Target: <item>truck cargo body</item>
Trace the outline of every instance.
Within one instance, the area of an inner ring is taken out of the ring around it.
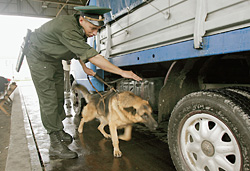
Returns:
[[[129,90],[149,101],[154,110],[155,116],[159,123],[163,125],[168,133],[168,140],[172,158],[177,170],[226,170],[250,170],[250,109],[249,105],[250,91],[250,0],[154,0],[150,1],[144,0],[122,0],[118,1],[96,0],[89,4],[108,7],[113,9],[106,17],[106,25],[93,40],[89,40],[101,54],[114,64],[126,70],[132,70],[145,79],[141,82],[124,79],[114,83],[115,88],[122,90]],[[93,92],[84,74],[79,72],[80,69],[78,63],[72,62],[72,67],[75,72],[72,77],[79,83],[84,84]],[[97,68],[98,73],[102,75],[106,81],[116,81],[119,76],[101,71]],[[99,82],[92,79],[98,91],[105,91],[106,87]],[[88,66],[94,68],[93,64]]]

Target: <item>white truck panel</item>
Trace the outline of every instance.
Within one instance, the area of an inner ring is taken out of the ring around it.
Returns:
[[[250,0],[171,0],[155,0],[132,12],[130,12],[125,16],[116,21],[110,23],[109,34],[106,28],[101,30],[99,39],[100,41],[99,47],[101,54],[105,55],[107,46],[109,50],[107,55],[112,57],[119,54],[129,53],[155,47],[171,44],[187,40],[193,39],[195,33],[198,41],[202,41],[203,31],[205,36],[250,26]],[[204,20],[198,15],[206,15]],[[198,5],[204,5],[201,7]]]

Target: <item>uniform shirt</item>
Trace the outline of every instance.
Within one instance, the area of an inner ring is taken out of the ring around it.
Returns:
[[[30,39],[32,46],[36,46],[36,49],[48,56],[52,57],[56,59],[64,60],[68,60],[74,58],[80,58],[84,63],[88,59],[97,55],[98,53],[97,51],[86,43],[87,38],[85,34],[84,29],[80,26],[79,21],[79,15],[66,15],[64,16],[60,16],[46,23],[32,33]]]

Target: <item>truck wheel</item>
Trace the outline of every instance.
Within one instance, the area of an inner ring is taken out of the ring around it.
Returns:
[[[180,171],[194,171],[198,170],[211,171],[231,171],[250,170],[250,133],[249,101],[246,97],[234,92],[224,89],[217,89],[215,90],[209,90],[192,93],[186,96],[177,103],[171,115],[168,128],[168,140],[171,156],[177,170]]]
[[[80,91],[79,90],[75,90],[71,89],[71,98],[73,105],[73,109],[76,115],[80,115],[83,108],[86,104],[86,102],[84,98],[82,96]],[[73,88],[75,83],[76,84],[75,80],[72,85]]]
[[[240,86],[233,86],[235,87],[230,87],[226,88],[227,90],[235,92],[244,96],[249,99],[250,99],[250,87]]]

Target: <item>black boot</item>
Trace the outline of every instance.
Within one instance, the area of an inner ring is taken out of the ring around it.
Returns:
[[[76,158],[78,157],[77,153],[76,153],[72,151],[62,142],[58,131],[56,132],[54,132],[50,133],[50,144],[49,155],[52,156],[56,156],[60,158],[69,159]]]
[[[74,140],[73,139],[70,134],[69,134],[62,130],[63,131],[58,131],[58,133],[60,137],[61,141],[68,143],[70,143]]]

